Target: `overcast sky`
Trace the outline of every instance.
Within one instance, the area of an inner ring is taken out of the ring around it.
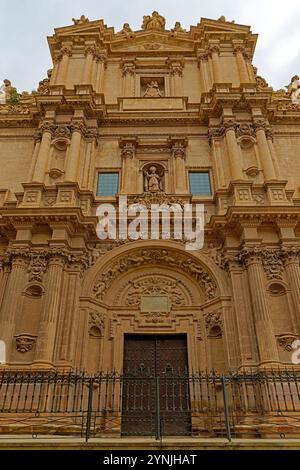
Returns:
[[[254,63],[258,68],[258,74],[266,78],[270,85],[277,89],[281,88],[288,84],[292,75],[300,74],[300,0],[281,1],[277,0],[185,0],[181,1],[175,0],[0,0],[0,38],[1,42],[0,67],[0,81],[7,77],[19,91],[36,89],[39,81],[46,77],[46,72],[52,65],[46,37],[53,34],[54,28],[73,24],[72,18],[78,18],[84,13],[90,20],[103,19],[107,25],[115,27],[116,31],[120,30],[124,22],[129,22],[133,29],[140,29],[143,15],[150,14],[155,9],[166,18],[167,30],[174,26],[175,21],[181,21],[183,27],[189,29],[190,25],[196,25],[202,17],[217,19],[223,14],[229,22],[234,19],[236,23],[251,25],[253,32],[259,34]]]

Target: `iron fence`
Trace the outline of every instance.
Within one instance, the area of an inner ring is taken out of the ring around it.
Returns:
[[[227,437],[230,441],[231,437],[300,437],[300,374],[293,371],[269,371],[220,375],[214,372],[208,373],[199,372],[190,374],[169,372],[161,376],[153,376],[143,372],[133,373],[101,372],[95,375],[80,373],[3,371],[0,375],[0,434],[19,433],[63,435],[67,436],[81,434],[87,441],[90,437],[101,436],[153,436],[157,439],[167,436],[184,435],[188,436]]]

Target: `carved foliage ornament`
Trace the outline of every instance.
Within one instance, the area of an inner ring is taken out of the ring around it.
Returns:
[[[130,282],[131,286],[127,292],[126,305],[131,306],[139,306],[141,302],[141,297],[144,295],[155,295],[164,294],[168,295],[173,305],[177,306],[184,304],[184,297],[180,289],[179,290],[180,281],[176,281],[171,279],[164,279],[160,277],[150,277],[146,279],[136,280]]]
[[[145,265],[166,265],[183,271],[195,278],[202,288],[207,299],[211,299],[215,297],[217,289],[216,283],[215,282],[207,271],[195,260],[183,254],[180,255],[171,253],[167,250],[152,250],[144,249],[137,252],[131,253],[116,261],[102,274],[99,280],[94,286],[93,291],[96,298],[103,299],[105,293],[113,281],[121,274],[126,272],[130,269]]]

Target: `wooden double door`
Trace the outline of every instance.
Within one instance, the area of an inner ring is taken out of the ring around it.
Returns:
[[[122,435],[189,435],[191,430],[190,405],[186,335],[125,335],[124,354],[124,373],[122,393]]]

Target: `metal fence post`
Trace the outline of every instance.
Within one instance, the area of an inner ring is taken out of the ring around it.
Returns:
[[[155,380],[155,394],[156,410],[155,419],[156,423],[155,430],[155,436],[156,440],[160,440],[161,436],[161,428],[160,409],[160,388],[159,377],[156,377]]]
[[[230,423],[229,416],[228,405],[226,389],[226,384],[224,376],[222,376],[221,379],[223,396],[224,408],[224,412],[226,429],[226,433],[228,441],[231,441]]]
[[[94,379],[90,377],[89,382],[88,402],[87,414],[86,433],[85,437],[85,441],[88,442],[90,436],[91,426],[92,405],[93,397],[93,391]]]

